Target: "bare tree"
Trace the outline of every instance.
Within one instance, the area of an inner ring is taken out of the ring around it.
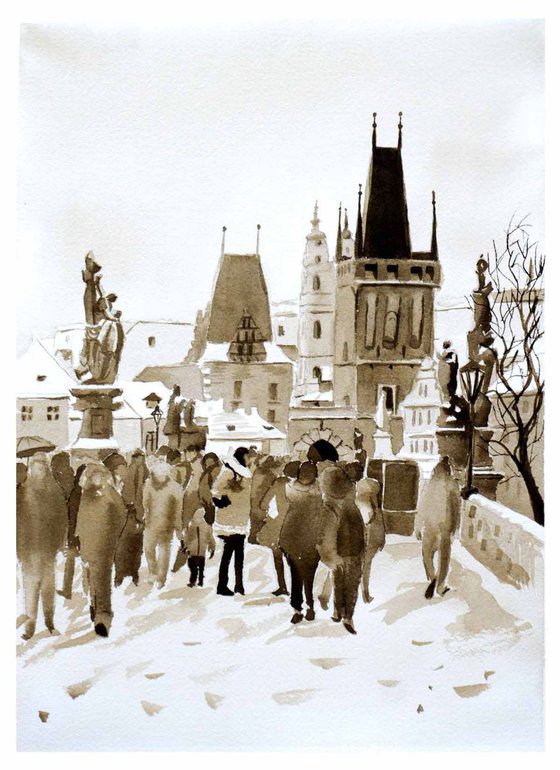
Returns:
[[[544,381],[542,340],[544,335],[543,313],[545,256],[539,253],[539,243],[531,241],[526,217],[516,223],[512,217],[505,234],[505,244],[502,248],[493,243],[493,254],[489,255],[490,275],[494,288],[491,298],[492,318],[491,323],[496,355],[496,377],[493,389],[488,393],[492,397],[494,416],[499,428],[491,442],[495,453],[504,457],[517,475],[521,477],[526,487],[535,521],[544,526],[544,499],[535,476],[535,459],[542,446],[544,427]]]

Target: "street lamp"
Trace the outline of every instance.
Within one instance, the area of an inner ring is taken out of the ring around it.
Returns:
[[[146,403],[146,407],[152,411],[150,413],[154,421],[156,430],[155,431],[155,452],[159,447],[159,426],[163,413],[159,405],[162,399],[155,393],[153,392],[143,399]]]
[[[468,453],[466,475],[466,483],[461,492],[462,497],[466,499],[471,495],[479,492],[473,485],[474,440],[475,434],[475,406],[480,394],[484,373],[482,368],[476,362],[470,362],[460,369],[460,373],[463,391],[469,404],[468,434]]]

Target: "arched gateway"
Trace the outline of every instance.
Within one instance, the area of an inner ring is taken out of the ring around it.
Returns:
[[[323,429],[316,429],[302,435],[295,443],[293,448],[297,452],[307,454],[313,448],[312,459],[321,460],[336,460],[351,461],[355,459],[355,452],[351,447],[344,443],[341,437],[337,435],[329,428]]]

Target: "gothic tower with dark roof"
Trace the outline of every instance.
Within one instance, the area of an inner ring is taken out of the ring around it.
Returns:
[[[359,195],[354,258],[337,262],[334,361],[334,405],[349,405],[357,418],[373,417],[379,430],[381,422],[388,423],[410,390],[423,359],[433,355],[434,333],[434,294],[441,280],[436,231],[435,197],[432,193],[433,218],[431,250],[426,252],[413,252],[411,246],[402,157],[402,113],[399,117],[397,147],[378,147],[374,114],[371,160],[366,188],[363,214],[361,208],[361,185]]]

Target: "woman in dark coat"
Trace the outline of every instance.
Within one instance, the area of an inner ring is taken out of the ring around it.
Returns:
[[[279,546],[287,558],[291,574],[291,605],[294,610],[291,622],[295,624],[303,621],[303,593],[305,592],[307,607],[305,619],[311,621],[315,619],[313,592],[313,583],[319,560],[317,548],[319,531],[323,508],[320,488],[317,479],[317,466],[310,462],[304,462],[299,467],[296,481],[286,486],[286,495],[288,507],[279,537]]]
[[[121,494],[127,510],[127,517],[125,526],[118,541],[115,556],[115,587],[120,586],[126,577],[131,577],[134,585],[138,585],[140,568],[143,549],[143,509],[138,507],[138,501],[130,494],[134,488],[134,480],[130,482],[129,475],[143,477],[142,470],[128,468],[125,458],[118,453],[114,453],[104,460],[104,464],[108,467],[112,474],[117,491]]]

